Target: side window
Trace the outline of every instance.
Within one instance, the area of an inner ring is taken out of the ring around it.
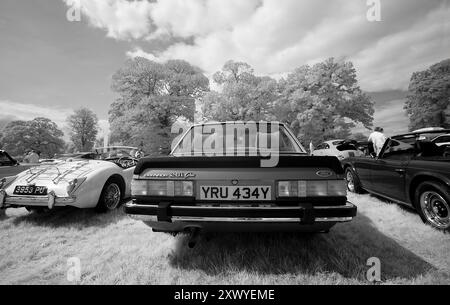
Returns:
[[[329,149],[330,147],[328,144],[324,143],[324,149]]]
[[[413,156],[414,156],[415,152],[414,146],[411,144],[403,142],[396,140],[390,140],[388,144],[386,146],[382,156],[382,159],[400,160],[405,160]]]
[[[433,142],[438,143],[445,143],[450,142],[450,136],[442,136],[438,138]]]

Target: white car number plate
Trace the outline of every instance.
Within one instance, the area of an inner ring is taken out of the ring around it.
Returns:
[[[271,186],[200,186],[200,200],[213,200],[246,201],[264,201],[271,200]]]

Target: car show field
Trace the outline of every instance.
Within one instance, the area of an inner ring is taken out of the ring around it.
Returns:
[[[211,284],[371,284],[365,277],[368,270],[367,260],[373,256],[381,260],[381,284],[450,284],[450,262],[448,255],[450,248],[450,235],[436,230],[422,222],[416,213],[368,194],[358,195],[349,193],[348,197],[358,208],[358,214],[352,222],[337,225],[327,234],[273,233],[244,233],[210,234],[201,236],[196,248],[190,249],[186,246],[187,235],[172,236],[168,234],[154,233],[142,222],[131,219],[120,209],[99,215],[92,210],[58,209],[42,213],[30,213],[23,209],[7,209],[5,214],[0,217],[0,284]],[[81,275],[80,282],[70,282],[68,259],[79,258]]]

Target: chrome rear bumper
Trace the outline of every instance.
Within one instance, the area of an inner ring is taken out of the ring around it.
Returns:
[[[349,202],[341,206],[317,206],[305,205],[282,207],[245,207],[237,206],[233,207],[187,206],[161,204],[159,205],[149,205],[137,204],[131,201],[124,205],[125,212],[132,218],[143,221],[155,229],[166,231],[179,231],[190,226],[196,226],[200,227],[211,226],[216,223],[217,226],[236,225],[256,226],[257,225],[274,225],[279,224],[288,227],[302,225],[307,226],[328,225],[332,226],[336,223],[347,222],[352,220],[356,215],[356,206]]]
[[[48,195],[44,196],[8,196],[2,188],[0,191],[0,208],[7,208],[13,206],[23,206],[40,207],[45,206],[51,209],[55,206],[63,206],[70,205],[76,202],[76,197],[57,197],[53,191],[50,191]]]

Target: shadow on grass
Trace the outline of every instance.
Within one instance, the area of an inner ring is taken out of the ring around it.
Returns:
[[[72,207],[64,207],[39,213],[37,212],[32,212],[28,214],[16,217],[11,221],[15,225],[26,223],[41,227],[50,227],[54,228],[61,227],[72,227],[82,229],[88,227],[105,227],[122,219],[126,216],[121,207],[113,211],[102,213],[97,212],[93,209],[80,209]]]
[[[376,229],[372,224],[370,219],[361,213],[351,222],[335,226],[329,234],[271,233],[235,233],[211,234],[209,241],[203,236],[194,250],[187,247],[187,236],[179,238],[176,249],[171,255],[171,264],[176,267],[193,270],[200,269],[210,275],[226,274],[232,270],[270,275],[291,274],[305,274],[330,273],[335,272],[347,278],[365,282],[366,272],[370,267],[366,265],[367,259],[371,257],[378,257],[381,261],[381,272],[383,280],[398,278],[410,279],[426,273],[435,268],[425,261]]]

